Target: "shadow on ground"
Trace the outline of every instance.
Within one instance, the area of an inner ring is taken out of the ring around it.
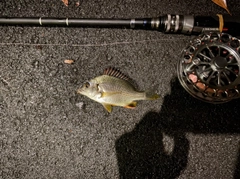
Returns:
[[[178,177],[187,165],[187,161],[189,148],[189,143],[185,135],[188,132],[199,134],[239,134],[240,132],[239,118],[240,114],[240,100],[234,100],[224,104],[216,105],[203,102],[193,98],[187,93],[176,79],[174,79],[171,84],[171,94],[164,97],[164,101],[160,112],[148,112],[136,126],[134,130],[121,136],[116,142],[116,149],[120,175],[120,178],[166,178],[170,179]],[[167,154],[164,149],[163,142],[163,133],[164,133],[172,137],[174,142],[174,147],[171,153]],[[239,163],[240,158],[238,156],[235,173],[235,177],[239,177]]]

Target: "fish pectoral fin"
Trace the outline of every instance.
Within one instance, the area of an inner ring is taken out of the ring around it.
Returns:
[[[103,103],[102,105],[103,105],[106,110],[110,113],[112,112],[112,105]]]
[[[138,102],[133,101],[135,102],[132,102],[129,104],[123,107],[126,107],[124,108],[134,109],[136,107],[137,103]]]

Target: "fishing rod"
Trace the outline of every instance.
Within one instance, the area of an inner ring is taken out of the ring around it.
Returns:
[[[161,32],[168,33],[192,34],[197,35],[205,31],[221,31],[233,34],[240,31],[240,17],[235,17],[227,15],[207,16],[176,15],[169,14],[154,18],[142,18],[120,19],[113,19],[79,18],[63,18],[33,17],[0,17],[0,25],[4,25],[37,26],[55,26],[78,27],[94,27],[117,28],[145,29],[150,30],[157,30]]]
[[[14,17],[0,17],[0,25],[27,26],[64,26],[68,27],[117,28],[156,30],[164,33],[175,34],[196,35],[183,50],[181,55],[177,63],[177,73],[179,81],[186,91],[194,97],[205,102],[214,103],[222,103],[227,102],[233,99],[240,98],[240,17],[236,17],[227,15],[205,16],[177,15],[169,14],[154,18],[109,19],[79,18],[51,18],[41,17],[37,18]]]

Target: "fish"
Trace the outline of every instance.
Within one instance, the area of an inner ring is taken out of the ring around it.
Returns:
[[[155,100],[159,98],[160,96],[152,90],[140,91],[136,90],[136,89],[131,80],[127,75],[123,74],[120,70],[113,67],[109,67],[104,70],[103,75],[99,76],[87,81],[85,81],[81,87],[77,89],[77,93],[86,96],[91,99],[102,104],[106,110],[111,114],[113,106],[119,106],[127,108],[134,109],[137,105],[137,101],[142,100]]]

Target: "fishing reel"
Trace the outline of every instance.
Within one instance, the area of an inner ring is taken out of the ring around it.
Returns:
[[[182,51],[181,58],[178,62],[177,67],[177,72],[179,80],[181,84],[185,89],[189,93],[194,97],[200,100],[211,103],[222,103],[227,102],[233,99],[240,98],[240,40],[226,33],[212,32],[205,32],[191,40],[187,47]]]

